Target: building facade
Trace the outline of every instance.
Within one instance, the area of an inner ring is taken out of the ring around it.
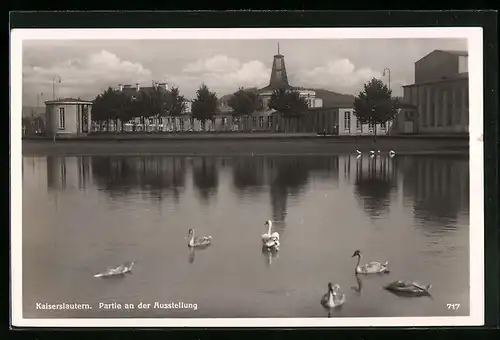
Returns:
[[[469,91],[468,68],[468,53],[464,51],[449,51],[435,50],[415,63],[415,84],[403,86],[404,94],[403,101],[414,106],[416,110],[412,122],[414,133],[468,133],[469,119]]]
[[[350,107],[345,107],[339,108],[338,120],[336,123],[338,127],[338,135],[385,135],[389,133],[391,126],[392,122],[388,122],[381,124],[362,124],[357,118],[355,114],[354,107],[352,106]]]
[[[91,114],[92,102],[79,99],[70,98],[45,101],[46,109],[46,122],[45,131],[47,136],[60,135],[80,135],[90,133],[92,121]]]

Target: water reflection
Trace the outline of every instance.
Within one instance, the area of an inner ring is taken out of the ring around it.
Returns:
[[[152,156],[134,157],[112,156],[80,156],[74,157],[46,156],[47,186],[49,190],[86,189],[92,177],[95,185],[113,197],[126,195],[138,189],[149,192],[149,197],[161,200],[164,194],[170,195],[177,203],[186,186],[186,175],[190,166],[192,173],[192,182],[202,202],[207,203],[217,195],[219,184],[219,168],[231,167],[233,188],[239,195],[248,196],[260,195],[268,186],[276,231],[284,232],[289,197],[300,197],[312,173],[315,177],[326,177],[338,183],[339,158],[343,163],[345,183],[351,183],[354,176],[354,193],[359,199],[365,212],[371,217],[382,217],[388,214],[394,192],[401,184],[404,200],[412,204],[415,218],[432,230],[439,231],[454,227],[452,221],[456,219],[459,211],[467,211],[469,204],[469,169],[467,156],[398,156],[358,157],[348,155],[341,157],[335,155],[327,157],[314,156],[242,157],[223,159],[212,157],[174,157]],[[430,226],[439,225],[439,229]]]
[[[270,248],[263,245],[261,251],[262,254],[265,260],[265,262],[267,266],[271,266],[274,260],[278,259],[279,257],[279,251],[274,248]]]
[[[415,157],[405,157],[400,160],[400,170],[404,177],[403,184],[403,196],[413,205],[414,217],[421,222],[420,225],[432,232],[439,232],[456,229],[454,223],[449,223],[456,220],[459,212],[468,211],[469,203],[469,161],[467,156],[419,156]]]
[[[316,283],[334,280],[346,289],[348,306],[332,316],[407,316],[423,313],[442,316],[446,301],[461,301],[461,313],[468,313],[468,207],[469,199],[468,158],[460,156],[405,156],[368,158],[345,155],[323,156],[212,157],[134,156],[24,157],[23,194],[23,271],[25,279],[24,296],[26,315],[41,316],[33,307],[39,300],[125,301],[141,292],[141,299],[154,300],[190,296],[207,307],[195,315],[185,311],[178,317],[230,317],[236,314],[246,317],[310,317],[327,316],[318,304],[322,292]],[[418,279],[435,284],[435,302],[420,298],[415,310],[381,289],[386,280],[375,275],[369,278],[353,275],[354,264],[347,258],[353,248],[360,246],[375,257],[389,260],[398,278]],[[128,282],[120,286],[94,281],[86,276],[104,262],[116,263],[131,254],[141,262],[136,274],[116,282]],[[200,254],[198,249],[189,249],[183,239],[187,227],[199,227],[214,237],[214,247]],[[273,230],[283,235],[280,253],[259,248],[266,218],[275,221]],[[283,298],[293,285],[298,294],[292,309],[288,299]],[[376,216],[385,227],[376,229],[367,217]],[[139,317],[159,317],[143,310]],[[148,209],[149,204],[161,201],[157,209]],[[263,299],[261,290],[274,293]],[[229,253],[231,261],[219,261]],[[90,317],[102,317],[96,310]],[[240,311],[235,305],[250,307]],[[345,172],[339,177],[339,165]],[[112,317],[124,317],[117,311]]]
[[[390,195],[397,185],[396,159],[386,156],[378,156],[376,157],[360,157],[356,159],[355,168],[355,181],[354,190],[356,195],[362,202],[364,209],[370,217],[379,217],[388,213],[390,205]],[[348,166],[344,168],[350,170],[350,164],[353,157],[349,157],[348,162]]]
[[[98,188],[105,191],[112,196],[122,196],[138,189],[149,192],[150,196],[161,200],[165,192],[169,192],[177,201],[185,185],[186,159],[181,157],[160,157],[156,156],[152,157],[94,156],[91,159],[93,177]]]
[[[264,157],[238,157],[233,159],[232,165],[233,177],[233,184],[238,193],[243,194],[257,194],[262,190],[265,183],[267,175],[265,159]]]
[[[361,295],[363,286],[362,278],[357,274],[354,275],[356,280],[356,285],[351,287],[351,288],[356,294],[357,295]]]
[[[199,157],[192,159],[193,184],[197,189],[199,194],[203,201],[203,202],[208,203],[210,199],[217,194],[218,184],[218,176],[217,159],[213,157]]]

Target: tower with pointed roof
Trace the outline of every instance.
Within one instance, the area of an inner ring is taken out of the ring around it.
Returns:
[[[285,63],[284,56],[280,54],[279,47],[279,41],[278,44],[278,53],[274,57],[271,74],[270,81],[268,87],[273,89],[280,88],[289,88],[291,87],[288,82],[288,80]]]
[[[299,97],[306,98],[311,108],[312,107],[322,107],[322,99],[316,100],[316,93],[314,90],[291,86],[289,83],[285,63],[284,56],[280,52],[279,41],[277,44],[277,54],[274,55],[273,62],[269,84],[263,88],[258,90],[258,94],[262,103],[261,106],[264,110],[268,110],[267,105],[274,90],[282,88],[283,89],[294,90],[299,92]]]

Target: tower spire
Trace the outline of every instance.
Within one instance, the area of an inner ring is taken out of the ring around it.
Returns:
[[[277,43],[277,50],[278,54],[277,52],[278,56],[280,53],[279,44],[279,40]]]

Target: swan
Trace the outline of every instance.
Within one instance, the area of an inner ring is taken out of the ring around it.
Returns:
[[[262,235],[262,239],[263,243],[266,243],[270,238],[274,238],[278,240],[279,240],[279,233],[275,232],[271,233],[271,231],[273,224],[271,220],[267,220],[264,225],[268,227],[268,232]]]
[[[321,304],[326,308],[330,309],[338,307],[344,304],[344,303],[346,299],[345,294],[344,294],[339,291],[341,287],[337,284],[333,285],[330,281],[328,284],[328,291],[321,299]]]
[[[362,255],[360,251],[356,250],[352,256],[353,257],[358,257],[358,261],[356,265],[355,272],[359,274],[363,274],[384,273],[388,273],[389,271],[388,266],[387,268],[388,262],[387,260],[384,264],[383,262],[383,264],[379,262],[373,261],[367,264],[360,266],[360,263]]]
[[[266,233],[261,236],[263,244],[263,246],[269,249],[278,250],[280,245],[279,240],[279,234],[276,232],[271,233],[272,225],[272,221],[268,219],[265,223],[265,224],[268,228],[268,229],[267,233]]]
[[[392,150],[390,150],[389,153],[389,155],[391,158],[395,156],[396,153]]]
[[[106,271],[95,274],[94,277],[98,278],[99,277],[106,277],[111,276],[122,275],[131,272],[132,268],[134,264],[134,260],[130,262],[126,262],[116,267],[110,268],[109,267]]]
[[[193,229],[189,229],[188,234],[189,239],[188,246],[191,247],[207,246],[211,244],[212,237],[211,236],[201,237],[195,237],[195,233]]]
[[[264,246],[268,248],[270,251],[275,250],[279,250],[280,243],[278,239],[274,237],[270,237],[264,244]]]
[[[357,149],[356,151],[358,155],[361,155],[363,153],[361,151]]]
[[[433,285],[429,284],[425,286],[415,282],[405,281],[401,280],[397,280],[388,284],[383,288],[394,293],[397,295],[416,296],[430,296],[429,291]]]

